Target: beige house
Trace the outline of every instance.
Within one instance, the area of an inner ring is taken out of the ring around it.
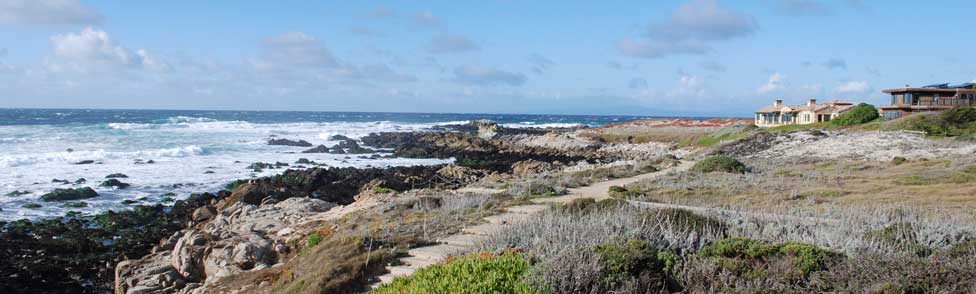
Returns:
[[[755,125],[761,127],[771,127],[796,124],[809,124],[828,121],[853,108],[853,103],[842,101],[836,99],[824,104],[817,104],[816,99],[809,99],[805,105],[783,105],[781,100],[776,100],[772,106],[763,107],[755,112]]]

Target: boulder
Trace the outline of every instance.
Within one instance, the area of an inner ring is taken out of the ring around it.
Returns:
[[[292,141],[294,140],[284,139],[271,139],[267,141],[268,145],[271,145],[289,146],[300,147],[310,147],[314,145],[304,140]]]
[[[99,196],[98,193],[89,187],[73,189],[75,188],[63,189],[56,189],[49,193],[42,195],[41,198],[42,200],[47,202],[56,201],[60,201],[79,200],[93,198]]]
[[[200,281],[206,279],[202,261],[207,250],[207,240],[204,234],[198,231],[191,229],[180,238],[174,246],[170,259],[171,265],[180,275],[184,279],[188,281]]]
[[[105,177],[106,179],[119,178],[128,178],[128,176],[124,174],[120,173],[112,173],[114,174],[110,174]]]
[[[209,220],[213,218],[216,213],[215,207],[210,206],[204,206],[196,209],[192,214],[191,220],[196,223],[201,223]]]
[[[100,185],[102,187],[109,187],[119,189],[123,189],[127,188],[132,185],[125,183],[113,178],[102,182]]]

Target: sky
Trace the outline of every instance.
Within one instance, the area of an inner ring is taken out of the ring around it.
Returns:
[[[881,89],[939,83],[962,83],[976,80],[976,65],[969,57],[976,43],[972,30],[976,21],[969,1],[831,0],[537,1],[198,1],[0,0],[0,107],[253,110],[587,114],[751,117],[753,111],[779,98],[788,104],[801,104],[811,97],[821,101],[837,99],[881,105],[888,101]]]

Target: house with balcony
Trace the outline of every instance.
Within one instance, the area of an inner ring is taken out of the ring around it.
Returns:
[[[809,99],[805,105],[783,105],[782,100],[779,99],[774,101],[773,105],[762,108],[756,111],[754,119],[756,126],[763,127],[773,127],[785,125],[810,124],[821,122],[826,122],[851,109],[855,106],[852,103],[835,99],[827,103],[818,104],[816,99]]]
[[[883,90],[883,92],[891,95],[891,105],[884,106],[880,107],[881,113],[885,120],[889,120],[898,118],[915,113],[936,112],[945,110],[960,106],[967,106],[976,104],[976,84],[972,83],[959,84],[961,85],[938,84],[921,87],[912,87],[907,85],[903,88],[899,88]]]

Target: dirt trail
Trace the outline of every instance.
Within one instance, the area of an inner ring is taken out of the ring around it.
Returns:
[[[597,200],[609,198],[608,189],[612,186],[621,186],[646,179],[657,177],[673,171],[686,171],[694,162],[682,162],[680,165],[651,173],[600,182],[584,187],[569,189],[568,195],[558,197],[533,199],[536,204],[508,207],[504,213],[483,218],[486,223],[463,228],[461,233],[453,235],[437,240],[440,244],[415,248],[408,251],[408,257],[399,258],[401,265],[388,267],[389,273],[379,277],[377,282],[371,286],[376,287],[382,284],[388,283],[397,277],[410,275],[419,269],[445,260],[450,256],[462,255],[479,249],[491,234],[504,229],[512,224],[529,218],[532,214],[540,212],[548,208],[550,204],[565,203],[580,198],[593,198]],[[501,190],[476,188],[472,189],[462,189],[462,191],[481,192],[501,192]]]

